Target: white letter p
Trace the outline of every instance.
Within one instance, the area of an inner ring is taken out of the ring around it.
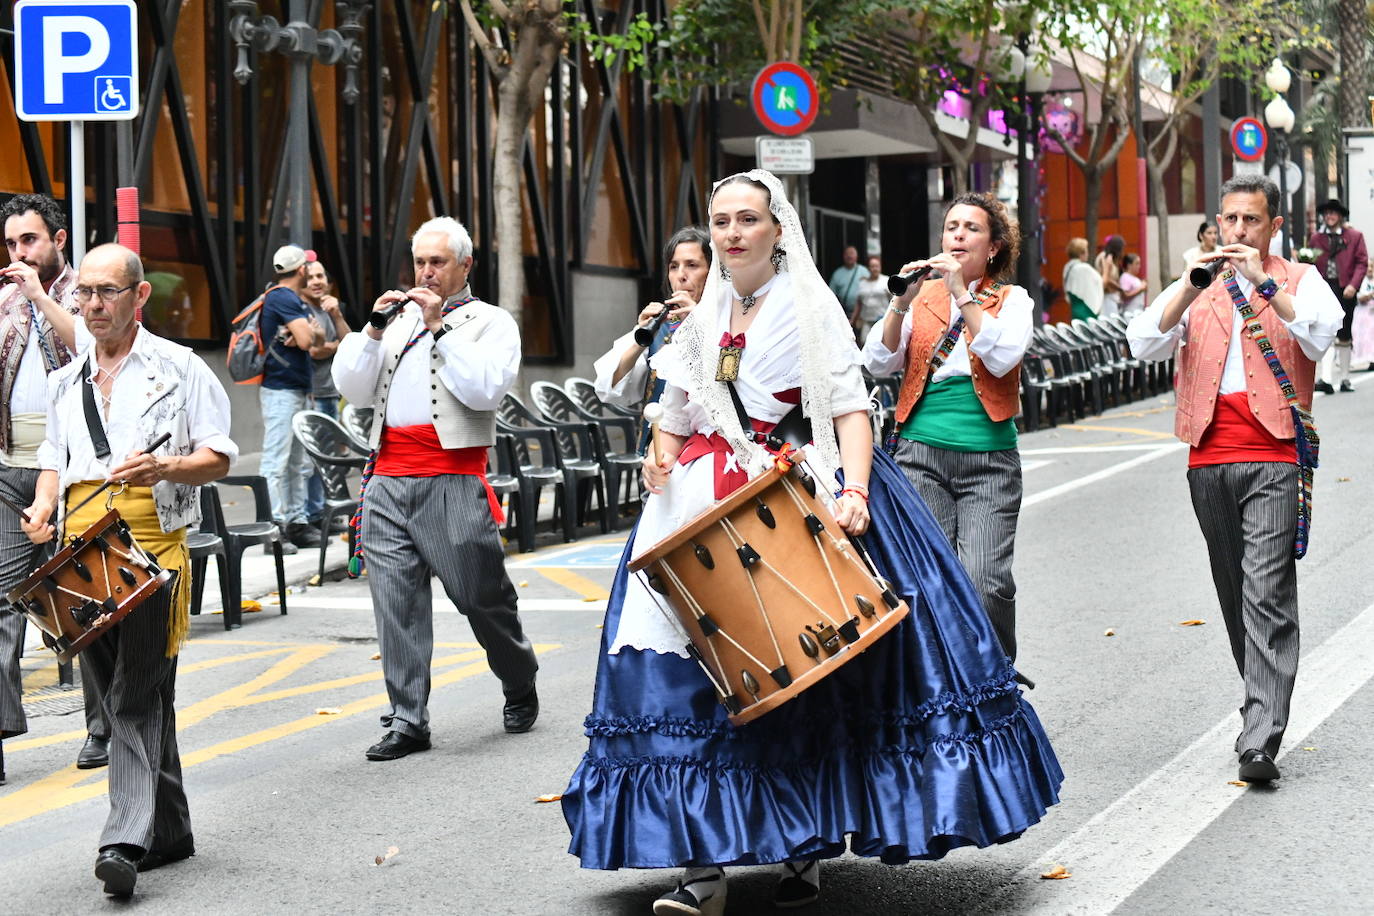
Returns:
[[[48,16],[43,18],[43,43],[45,67],[44,102],[49,105],[62,104],[64,100],[63,78],[66,74],[92,72],[108,59],[111,47],[108,33],[99,20],[86,16]],[[74,56],[64,55],[62,48],[62,36],[68,33],[84,34],[90,42],[90,48],[86,53]]]

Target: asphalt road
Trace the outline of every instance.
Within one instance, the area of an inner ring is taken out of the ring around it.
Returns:
[[[1240,691],[1183,477],[1187,452],[1173,442],[1169,399],[1151,400],[1074,425],[1022,437],[1026,492],[1017,552],[1022,669],[1040,685],[1030,695],[1067,772],[1060,805],[1017,842],[899,868],[851,858],[825,864],[818,914],[1095,913],[1367,913],[1374,895],[1368,852],[1374,845],[1374,577],[1370,576],[1374,373],[1359,375],[1356,393],[1317,399],[1323,445],[1311,552],[1299,565],[1303,650],[1297,698],[1275,789],[1235,787],[1234,739]],[[243,629],[227,634],[215,618],[198,619],[181,662],[178,699],[181,748],[198,852],[194,859],[142,876],[132,903],[106,901],[90,872],[106,807],[103,773],[71,767],[83,735],[79,714],[34,716],[27,736],[4,742],[10,782],[0,790],[0,911],[30,914],[135,910],[146,913],[278,913],[642,914],[674,876],[657,872],[585,873],[569,855],[560,808],[536,798],[561,792],[582,751],[605,594],[620,539],[606,537],[511,557],[526,626],[540,653],[543,713],[533,733],[508,737],[500,727],[501,695],[462,617],[444,600],[437,601],[433,750],[391,763],[368,763],[362,752],[383,734],[377,720],[384,698],[366,583],[333,582],[290,597],[290,615],[252,614]],[[769,913],[773,877],[767,868],[731,871],[730,914]],[[51,667],[26,659],[26,686],[37,691],[54,678]],[[1062,864],[1073,877],[1049,882],[1038,875]]]

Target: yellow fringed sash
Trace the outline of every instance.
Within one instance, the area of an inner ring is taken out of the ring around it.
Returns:
[[[141,548],[154,556],[163,568],[177,572],[170,601],[166,658],[177,656],[189,630],[190,570],[185,528],[170,533],[162,532],[151,487],[130,487],[113,498],[113,506],[128,525]],[[116,486],[92,500],[74,514],[66,516],[64,523],[66,535],[80,534],[106,514],[107,496],[117,490]],[[104,481],[85,481],[72,484],[67,493],[68,506],[78,504],[101,485]]]

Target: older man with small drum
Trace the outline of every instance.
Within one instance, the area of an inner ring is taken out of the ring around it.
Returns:
[[[53,521],[68,535],[78,535],[112,508],[118,511],[142,549],[155,556],[158,565],[175,573],[170,582],[84,650],[83,668],[95,681],[111,726],[109,810],[94,871],[108,895],[126,897],[132,893],[139,873],[195,854],[177,746],[173,703],[178,652],[190,626],[186,528],[199,523],[199,486],[224,477],[239,451],[231,439],[228,395],[207,365],[187,348],[157,337],[142,327],[136,315],[152,292],[137,253],[118,245],[102,245],[89,252],[81,264],[75,291],[83,322],[95,343],[83,355],[50,375],[46,439],[39,449],[40,476],[24,530],[35,543],[45,543],[57,534]],[[165,435],[171,437],[165,446],[144,451]]]

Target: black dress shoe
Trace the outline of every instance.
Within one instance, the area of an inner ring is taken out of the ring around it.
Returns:
[[[1273,759],[1269,754],[1257,749],[1248,749],[1240,754],[1239,779],[1248,782],[1268,782],[1280,778],[1280,773]]]
[[[1314,384],[1314,390],[1320,392],[1327,394],[1334,394],[1334,387],[1328,382],[1323,380],[1317,380]]]
[[[132,894],[137,878],[137,862],[142,856],[142,851],[136,847],[124,845],[116,845],[102,849],[97,858],[94,871],[96,877],[104,883],[104,893],[114,896],[126,897]]]
[[[430,738],[415,738],[398,731],[390,731],[381,741],[369,748],[366,752],[367,759],[377,761],[395,760],[416,752],[427,750],[431,748]]]
[[[109,764],[108,749],[109,739],[90,735],[89,734],[77,758],[76,765],[78,769],[89,769],[105,767]]]
[[[1353,383],[1348,379],[1341,381],[1339,388],[1339,392],[1353,392]]]
[[[296,522],[287,526],[286,538],[298,548],[309,549],[319,548],[321,541],[318,529],[303,522]]]
[[[194,841],[192,835],[188,835],[179,840],[160,848],[155,846],[147,852],[137,864],[137,872],[143,872],[155,869],[174,862],[180,861],[195,855]]]
[[[505,704],[503,712],[504,729],[508,733],[524,733],[530,730],[538,717],[539,709],[539,703],[535,686],[532,683],[527,692],[515,698],[508,699]]]

